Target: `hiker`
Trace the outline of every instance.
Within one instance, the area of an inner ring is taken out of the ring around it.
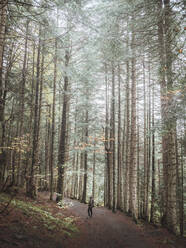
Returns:
[[[91,217],[92,217],[92,209],[94,206],[94,201],[92,197],[90,197],[88,205],[88,216]]]

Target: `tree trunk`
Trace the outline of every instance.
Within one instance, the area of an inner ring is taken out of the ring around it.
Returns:
[[[146,204],[145,208],[146,212],[145,216],[147,221],[149,221],[149,214],[150,216],[149,209],[149,195],[150,179],[151,161],[151,133],[150,135],[149,133],[147,140],[147,167],[146,184],[147,182],[146,191]],[[148,97],[148,107],[147,120],[148,132],[150,133],[151,131],[151,95],[150,76],[150,63],[149,66],[149,74]]]
[[[8,1],[6,0],[2,0],[0,11],[0,122],[3,122],[4,120],[4,111],[3,94],[3,57],[4,53],[5,37],[5,29],[6,25],[7,11]],[[0,136],[1,138],[1,134],[0,132]]]
[[[124,182],[125,180],[124,187],[125,185],[124,192],[124,211],[127,213],[129,210],[129,176],[130,158],[130,121],[130,113],[129,100],[130,96],[129,79],[129,62],[127,59],[126,66],[126,72],[127,76],[126,77],[126,138],[125,138],[126,140],[125,145],[126,143],[125,154],[125,175]]]
[[[3,170],[5,169],[6,163],[6,154],[3,148],[2,148],[4,145],[4,140],[3,136],[5,131],[4,128],[5,128],[4,123],[4,110],[5,104],[3,96],[4,94],[3,75],[3,64],[4,52],[5,38],[6,28],[5,30],[6,25],[7,11],[8,2],[9,1],[5,0],[0,1],[2,2],[0,10],[0,148],[0,155],[1,153],[0,160],[0,181],[2,180],[3,182],[4,178],[4,174]]]
[[[133,55],[131,63],[132,69],[131,74],[132,72],[131,78],[132,82],[131,89],[131,135],[130,162],[130,169],[129,176],[130,174],[129,186],[130,196],[129,205],[129,209],[131,213],[134,220],[136,221],[138,218],[138,212],[137,193],[137,172],[136,153],[136,147],[137,143],[136,134],[136,68],[135,47],[135,35],[133,30],[132,35],[131,48],[133,52]]]
[[[172,43],[173,42],[171,33],[172,13],[169,0],[164,0],[164,4],[159,0],[158,5],[159,9],[163,11],[164,15],[159,16],[158,28],[159,50],[160,63],[161,95],[161,112],[163,129],[166,130],[162,136],[163,154],[163,162],[164,184],[164,212],[162,221],[169,229],[175,233],[178,233],[178,229],[176,205],[176,165],[175,142],[175,132],[176,120],[174,114],[174,109],[172,97],[173,85],[172,62],[173,64]],[[167,85],[165,79],[165,73],[166,71]],[[166,44],[166,46],[163,45]]]
[[[121,88],[120,71],[120,67],[118,64],[118,134],[117,157],[117,209],[121,209],[122,203],[122,193],[121,195],[122,187],[121,170],[121,104],[121,94],[120,90]]]
[[[93,199],[95,199],[95,195],[96,183],[95,173],[96,169],[96,151],[95,153],[96,146],[96,142],[94,139],[94,145],[93,160],[93,174],[92,189],[92,195]]]
[[[74,195],[75,199],[78,199],[79,197],[79,192],[78,194],[79,190],[79,154],[77,151],[76,158],[76,167],[75,171],[76,171],[75,177],[74,188]]]
[[[40,74],[40,62],[41,44],[41,25],[39,28],[39,41],[38,45],[37,62],[36,84],[35,95],[34,115],[34,120],[33,135],[32,154],[31,170],[30,173],[27,183],[26,192],[29,197],[34,198],[36,197],[36,186],[34,182],[34,171],[38,161],[37,162],[38,144],[38,115],[39,111],[38,107],[39,99],[39,92]]]
[[[114,63],[112,63],[112,91],[111,106],[110,123],[110,141],[111,155],[112,166],[112,170],[113,178],[112,176],[113,182],[112,180],[113,186],[113,194],[112,211],[115,212],[116,210],[116,175],[116,171],[115,164],[116,166],[115,155],[115,72]]]
[[[21,140],[23,134],[24,134],[23,126],[24,122],[24,118],[25,102],[25,92],[26,74],[27,56],[28,37],[28,35],[29,29],[28,31],[29,26],[29,22],[27,19],[26,24],[26,33],[24,51],[24,55],[22,73],[22,77],[20,87],[20,116],[19,123],[20,121],[19,128],[19,133],[18,135]],[[21,156],[22,151],[19,151],[18,158],[18,163],[17,184],[19,185],[23,185],[23,169],[21,164],[22,156]],[[25,168],[25,165],[24,166]]]
[[[151,197],[151,217],[150,221],[151,223],[155,223],[155,198],[156,194],[155,189],[156,189],[156,185],[155,182],[156,184],[155,177],[156,179],[155,166],[155,138],[154,121],[154,93],[155,95],[154,90],[154,83],[153,83],[152,100],[152,180]]]
[[[58,173],[57,190],[57,194],[56,201],[58,202],[62,200],[63,199],[64,189],[64,179],[65,167],[64,169],[66,154],[66,141],[67,123],[67,114],[68,103],[67,101],[69,100],[67,95],[69,80],[67,75],[65,75],[64,78],[64,85],[63,104],[62,117],[61,124],[61,128],[60,139],[58,157]],[[66,49],[65,58],[65,65],[66,69],[67,69],[69,62],[69,53]]]
[[[55,40],[55,47],[54,64],[54,70],[53,87],[53,95],[52,112],[52,126],[51,135],[50,152],[50,167],[49,165],[50,171],[50,200],[54,199],[53,198],[53,176],[54,158],[54,150],[55,132],[55,114],[56,96],[56,89],[57,71],[57,37]]]
[[[105,180],[106,186],[106,196],[107,200],[105,200],[106,205],[110,210],[111,208],[111,176],[110,178],[111,172],[111,154],[109,140],[109,128],[108,130],[109,124],[109,110],[108,112],[109,104],[108,94],[109,90],[107,74],[107,67],[105,64],[105,75],[106,97],[106,111],[105,128],[105,143],[106,163],[106,169],[105,167],[106,175],[105,174],[106,178]]]
[[[88,153],[86,149],[86,148],[85,146],[84,157],[84,177],[83,190],[82,201],[80,202],[85,203],[86,203],[87,193],[87,186],[88,170]],[[85,118],[86,127],[85,128],[85,142],[87,145],[88,141],[88,109],[86,109]],[[87,95],[88,97],[88,93],[87,91]]]
[[[84,166],[84,154],[85,153],[81,152],[80,157],[80,170],[79,185],[79,198],[78,198],[81,202],[82,198],[83,184],[83,180]]]
[[[144,154],[143,158],[144,162],[144,190],[143,195],[144,193],[143,206],[143,218],[146,219],[147,219],[147,208],[146,210],[147,204],[147,133],[147,128],[146,111],[146,92],[145,71],[145,62],[143,57],[143,86],[144,102],[144,147],[143,145],[144,150]]]
[[[50,138],[51,134],[50,136],[51,130],[50,122],[51,114],[51,106],[49,105],[47,109],[48,116],[47,114],[46,117],[46,128],[45,145],[45,177],[44,190],[47,191],[48,191],[49,187],[48,189],[48,176],[50,168],[49,162],[50,158],[50,142],[51,136]]]

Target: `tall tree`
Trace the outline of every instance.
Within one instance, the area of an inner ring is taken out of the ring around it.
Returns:
[[[67,117],[68,113],[67,113],[69,97],[68,96],[69,79],[67,73],[65,73],[64,80],[64,84],[63,103],[62,115],[61,124],[60,139],[58,155],[58,173],[57,190],[57,194],[56,201],[58,202],[62,200],[63,199],[64,189],[64,183],[65,165],[66,151],[67,125]],[[66,69],[68,68],[70,55],[68,50],[66,50],[65,53],[65,65]]]
[[[36,81],[35,95],[34,114],[34,122],[33,133],[32,152],[32,159],[30,173],[29,179],[27,183],[27,187],[26,192],[27,190],[27,195],[31,197],[31,198],[35,198],[36,196],[36,186],[34,180],[34,172],[37,162],[37,157],[38,139],[38,117],[39,111],[38,107],[39,101],[39,93],[40,75],[40,65],[41,47],[41,24],[39,27],[38,42],[37,61]]]
[[[129,209],[134,219],[137,220],[138,218],[138,214],[137,193],[137,173],[136,152],[136,147],[137,143],[136,134],[136,68],[135,47],[135,38],[134,29],[132,32],[131,48],[133,53],[133,56],[131,60],[131,79],[132,83],[131,88],[131,138],[130,157],[130,163],[129,176],[130,174],[129,185],[130,196],[129,205]]]
[[[116,210],[116,168],[115,151],[115,66],[113,61],[112,63],[112,92],[111,105],[110,122],[110,142],[112,167],[112,171],[113,177],[112,176],[113,182],[113,196],[112,211],[115,212]]]
[[[162,13],[159,17],[158,27],[159,49],[160,64],[161,100],[161,109],[163,129],[164,129],[162,136],[163,154],[163,162],[164,184],[165,189],[164,202],[164,212],[163,221],[167,224],[168,228],[176,233],[178,232],[177,220],[176,201],[176,165],[175,142],[175,132],[174,134],[175,126],[175,117],[172,110],[173,106],[172,96],[173,84],[173,78],[172,65],[173,61],[172,44],[173,43],[171,26],[173,15],[170,4],[170,0],[165,0],[164,3],[158,0],[158,6]],[[163,45],[166,44],[166,46]]]

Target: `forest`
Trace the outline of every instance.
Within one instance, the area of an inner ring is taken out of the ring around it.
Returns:
[[[55,199],[55,204],[63,206],[64,199],[69,198],[87,204],[91,195],[97,207],[106,207],[116,214],[121,213],[131,217],[137,223],[143,220],[154,225],[163,227],[178,236],[186,236],[186,121],[185,32],[186,2],[182,0],[0,0],[0,194],[22,191],[28,199],[37,200],[40,193],[48,191],[46,201]]]

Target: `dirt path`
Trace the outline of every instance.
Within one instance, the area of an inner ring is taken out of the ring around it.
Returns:
[[[121,247],[130,248],[136,247],[141,248],[148,248],[152,245],[147,241],[144,241],[143,234],[138,232],[135,225],[129,225],[128,220],[119,214],[118,213],[114,214],[110,211],[104,208],[93,208],[93,218],[87,218],[87,205],[80,203],[76,201],[73,201],[73,206],[68,210],[74,215],[80,217],[81,231],[83,235],[79,235],[76,239],[76,244],[73,239],[70,247],[93,248],[104,248],[102,247],[111,248],[117,248]]]
[[[80,233],[74,238],[70,240],[66,240],[68,247],[73,248],[139,248],[163,248],[167,247],[171,248],[175,247],[177,248],[186,247],[185,244],[178,243],[174,236],[172,236],[164,229],[155,229],[153,226],[149,225],[146,227],[139,226],[134,223],[131,218],[126,216],[122,213],[118,212],[114,214],[109,210],[105,208],[101,207],[97,207],[93,209],[93,217],[88,219],[87,214],[87,205],[79,203],[78,201],[70,200],[66,199],[66,203],[70,201],[72,205],[68,210],[72,215],[79,217],[78,224],[80,228]]]
[[[156,228],[148,223],[144,223],[140,225],[136,225],[131,218],[118,211],[116,214],[111,211],[103,207],[97,207],[93,208],[93,217],[88,219],[87,205],[74,200],[65,199],[66,207],[61,209],[57,206],[54,195],[54,201],[49,201],[49,192],[43,192],[38,194],[37,200],[32,200],[23,193],[18,195],[16,200],[20,200],[22,208],[10,206],[9,214],[5,216],[0,216],[0,248],[84,248],[186,248],[186,239],[176,237],[175,235],[171,234],[164,228]],[[75,229],[68,229],[70,228],[60,230],[59,225],[57,228],[49,229],[49,224],[45,221],[44,223],[41,213],[44,210],[55,218],[61,219],[68,218],[78,227],[79,232],[74,232]],[[33,214],[33,211],[30,215],[26,206],[31,206],[40,209]]]

